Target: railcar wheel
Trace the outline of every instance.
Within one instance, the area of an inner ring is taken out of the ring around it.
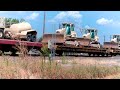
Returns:
[[[101,54],[97,54],[98,58],[100,55]]]
[[[91,53],[88,53],[89,56],[91,56]]]
[[[95,56],[95,54],[92,55]]]
[[[105,55],[108,57],[108,54]]]
[[[11,56],[16,56],[17,55],[16,52],[18,51],[14,50],[12,51],[11,52]]]
[[[102,54],[102,58],[103,57],[106,55]]]

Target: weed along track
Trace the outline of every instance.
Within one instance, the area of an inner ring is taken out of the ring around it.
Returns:
[[[117,56],[113,58],[114,57],[106,57],[102,58],[94,57],[68,57],[70,56],[62,57],[55,57],[51,62],[47,56],[44,60],[44,57],[33,57],[29,56],[21,57],[3,56],[1,57],[0,58],[0,78],[15,79],[90,79],[111,78],[115,76],[118,76],[118,73],[120,73],[120,64],[119,57]]]

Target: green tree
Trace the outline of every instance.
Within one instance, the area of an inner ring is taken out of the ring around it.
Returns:
[[[19,20],[18,19],[6,18],[5,21],[7,24],[14,24],[19,23]]]
[[[10,22],[12,19],[13,18],[5,18],[6,23]]]
[[[20,18],[20,22],[24,22],[26,20],[22,18],[21,20]]]
[[[26,20],[22,18],[20,20],[15,18],[5,18],[5,23],[6,27],[8,27],[9,29],[10,25],[15,24],[22,22],[24,22]]]
[[[11,24],[14,24],[19,23],[19,20],[17,19],[12,19],[11,22]]]
[[[8,29],[11,24],[11,22],[12,18],[5,18],[5,24]]]

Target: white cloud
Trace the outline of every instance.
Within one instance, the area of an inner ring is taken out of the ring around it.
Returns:
[[[64,19],[62,18],[66,17],[66,12],[61,12],[55,16],[54,19]]]
[[[84,27],[88,29],[91,27],[87,25]]]
[[[112,19],[108,19],[103,18],[99,19],[95,22],[100,25],[105,25],[113,23],[113,20]]]
[[[100,18],[102,19],[99,19],[95,22],[99,25],[105,25],[115,27],[120,27],[120,21],[116,21],[112,19]]]
[[[32,20],[31,19],[33,20],[36,19],[39,15],[39,13],[35,12],[33,12],[33,13],[26,17],[26,19]]]
[[[80,19],[82,16],[79,11],[63,11],[59,13],[52,19],[48,21],[50,22],[54,22],[67,21],[74,21],[72,20],[76,21],[80,20]]]
[[[67,12],[68,16],[78,19],[82,17],[82,16],[79,11],[69,11]]]

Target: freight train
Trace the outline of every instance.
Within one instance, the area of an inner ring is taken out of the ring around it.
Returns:
[[[84,53],[87,54],[89,56],[113,56],[113,55],[115,56],[120,54],[120,49],[118,47],[118,42],[113,42],[112,40],[109,44],[106,42],[105,41],[103,45],[100,44],[98,40],[99,40],[99,36],[98,38],[97,33],[98,30],[93,28],[85,29],[85,34],[83,34],[83,37],[77,37],[77,33],[74,31],[74,27],[75,25],[71,23],[62,23],[62,27],[57,30],[55,34],[45,34],[44,33],[43,38],[41,43],[45,46],[48,46],[49,51],[50,50],[54,49],[56,52],[55,54],[60,56],[64,54],[65,55],[77,55],[82,53],[83,55]],[[115,38],[118,40],[118,37]]]
[[[86,54],[89,56],[108,56],[119,55],[120,53],[119,43],[119,39],[118,35],[113,37],[114,38],[110,41],[112,42],[104,42],[104,44],[102,45],[98,42],[99,38],[97,34],[99,30],[92,28],[87,29],[83,30],[86,32],[83,35],[83,37],[78,37],[77,34],[74,29],[75,25],[72,23],[62,23],[61,27],[58,30],[57,29],[55,34],[43,34],[41,42],[37,42],[36,39],[37,31],[32,29],[31,25],[30,24],[26,22],[14,24],[10,25],[10,27],[6,29],[5,18],[0,18],[0,55],[1,55],[5,52],[12,52],[11,56],[12,55],[15,55],[17,51],[19,51],[21,50],[17,47],[24,46],[25,46],[28,51],[28,52],[32,49],[34,49],[39,50],[42,54],[43,52],[41,49],[43,46],[47,48],[49,51],[54,50],[55,50],[55,55],[60,55],[58,56],[65,55],[73,55]]]

